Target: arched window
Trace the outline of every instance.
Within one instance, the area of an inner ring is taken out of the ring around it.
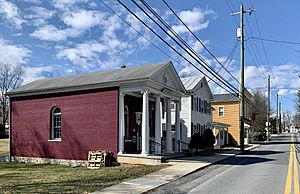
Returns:
[[[55,140],[57,139],[61,139],[61,109],[58,107],[54,107],[51,112],[51,139]]]

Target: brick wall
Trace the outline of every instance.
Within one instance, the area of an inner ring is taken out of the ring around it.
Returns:
[[[117,154],[118,138],[118,90],[114,88],[108,90],[83,92],[64,95],[52,95],[31,98],[29,97],[18,99],[11,99],[12,140],[12,156],[19,156],[49,158],[61,159],[86,160],[89,150],[106,150],[113,151],[115,155]],[[62,115],[62,142],[49,141],[50,137],[50,112],[53,106],[60,107]]]

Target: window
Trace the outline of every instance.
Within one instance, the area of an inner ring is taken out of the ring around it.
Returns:
[[[175,110],[175,103],[172,102],[171,105],[171,110]]]
[[[211,103],[209,101],[208,106],[208,114],[211,115],[212,107],[211,108]]]
[[[224,115],[224,107],[222,106],[220,107],[219,108],[219,117],[223,117]]]
[[[198,109],[199,112],[201,112],[201,106],[202,102],[201,98],[199,98]]]
[[[51,112],[51,139],[54,140],[60,140],[61,138],[61,109],[58,107],[54,107]]]
[[[207,101],[204,100],[203,107],[203,113],[207,113]]]
[[[193,97],[193,110],[195,110],[196,112],[197,108],[197,97]]]

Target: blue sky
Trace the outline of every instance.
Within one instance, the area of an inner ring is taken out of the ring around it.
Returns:
[[[196,70],[165,45],[115,1],[104,1],[123,18],[142,34],[170,56],[165,55],[137,33],[108,9],[100,1],[92,0],[53,0],[49,1],[35,0],[0,0],[0,57],[2,63],[20,64],[25,68],[26,72],[24,83],[43,78],[47,75],[59,76],[117,68],[124,64],[130,66],[172,60],[180,76],[189,75],[200,75]],[[267,76],[271,75],[272,90],[271,95],[272,107],[275,108],[276,93],[279,93],[284,110],[294,111],[294,102],[296,90],[299,86],[300,62],[300,45],[294,44],[283,44],[264,41],[265,53],[261,41],[252,39],[250,37],[260,37],[259,30],[263,38],[287,41],[300,42],[300,27],[299,23],[300,13],[297,9],[300,7],[300,2],[296,0],[285,1],[272,1],[244,0],[243,3],[246,10],[253,5],[256,10],[251,16],[245,14],[245,43],[246,87],[252,90],[259,88],[262,92],[266,92]],[[187,1],[177,0],[166,0],[169,4],[205,45],[221,62],[225,63],[231,51],[235,51],[233,57],[226,66],[233,76],[239,79],[239,44],[237,45],[236,31],[240,17],[229,16],[232,11],[239,11],[240,1],[234,0],[191,0]],[[148,1],[148,2],[173,28],[187,42],[213,67],[218,71],[220,67],[205,50],[180,23],[161,1]],[[128,0],[123,0],[124,3],[173,46],[179,50],[178,46],[168,38],[136,7]],[[237,88],[239,84],[225,71],[221,69],[220,74]],[[210,84],[214,93],[225,93],[224,89]],[[257,26],[258,21],[259,31]]]

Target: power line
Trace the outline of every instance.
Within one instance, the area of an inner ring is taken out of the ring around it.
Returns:
[[[170,35],[168,31],[167,31],[140,6],[136,1],[132,0],[131,0],[140,10],[166,34],[170,38],[182,49],[191,57],[195,60],[203,67],[212,75],[216,74],[218,77],[216,77],[220,82],[233,91],[237,92],[238,90],[233,86],[229,83],[217,73],[215,71],[215,70],[210,67],[207,62],[196,53],[177,33],[171,28],[168,25],[164,20],[161,20],[159,15],[150,7],[146,6],[151,12],[153,14],[159,19],[161,23],[165,25],[165,27],[167,27],[169,31],[171,31],[173,35],[183,43],[189,50],[188,50],[184,47],[171,35]],[[146,3],[142,1],[144,5],[148,5]],[[127,9],[131,11],[128,7],[126,5]],[[197,59],[195,56],[195,55],[198,57]],[[190,52],[191,50],[192,54]],[[120,2],[119,0],[117,1]]]
[[[247,16],[246,19],[251,35],[253,36],[253,32],[248,18]],[[265,76],[266,77],[263,71],[262,72],[258,66],[259,62],[258,64],[255,64],[257,67],[260,73],[262,74],[264,80]],[[264,63],[261,56],[259,52],[259,50],[256,44],[255,45],[256,48],[262,63],[263,65]],[[252,44],[250,44],[251,48],[254,50]],[[255,57],[257,57],[255,51],[254,51],[253,51],[255,55]]]
[[[226,64],[228,66],[225,68],[228,68],[230,65],[233,59],[236,49],[238,45],[238,40],[236,40],[235,44],[232,49],[230,53],[224,63],[226,67]],[[218,71],[219,72],[223,69],[220,67]],[[211,81],[211,80],[210,78],[207,82]],[[216,86],[212,89],[213,91],[216,87]]]
[[[172,57],[159,47],[156,45],[148,38],[136,29],[128,22],[117,13],[102,0],[99,0],[101,3],[113,13],[117,16],[131,28],[138,34],[146,40],[152,45],[159,50],[173,61],[177,63],[177,64],[182,66],[179,62]]]
[[[287,41],[279,40],[271,39],[261,38],[255,37],[251,36],[253,37],[249,37],[247,38],[254,39],[262,41],[265,41],[277,43],[288,44],[296,45],[300,45],[300,42]]]
[[[177,32],[172,29],[168,23],[159,16],[159,14],[152,9],[152,7],[143,0],[141,0],[142,4],[164,25],[181,43],[188,48],[187,50],[180,44],[171,36],[169,35],[167,31],[165,31],[163,27],[156,22],[143,8],[139,6],[140,5],[133,0],[131,1],[138,7],[157,25],[174,41],[186,52],[201,65],[208,71],[212,74],[212,72],[219,76],[220,80],[221,79],[226,81],[222,82],[225,86],[224,82],[230,86],[234,88],[234,86],[233,86],[229,83],[217,72],[212,68],[210,66],[201,56],[199,56],[197,52],[189,45],[183,40]],[[194,54],[195,55],[199,58],[201,62],[200,62],[195,58]],[[188,52],[191,51],[193,55],[192,55]],[[205,63],[205,67],[204,65]]]
[[[230,2],[229,4],[228,0],[225,0],[226,3],[232,13],[234,12],[233,6],[231,1],[229,0]],[[234,17],[236,25],[239,26],[239,22],[237,21],[236,17]],[[231,5],[230,6],[230,4],[231,4]]]
[[[269,62],[268,56],[267,56],[266,51],[263,40],[261,43],[262,43],[262,46],[266,60],[267,60],[267,64],[268,64],[270,70],[275,82],[276,86],[278,86],[277,82],[274,75],[272,68]],[[259,33],[259,36],[262,40],[262,36],[261,31],[259,26],[256,12],[255,11],[254,15],[256,23],[257,28]],[[253,2],[252,4],[252,0],[249,0],[252,7],[254,7]]]
[[[130,13],[138,20],[147,28],[154,34],[163,42],[175,52],[179,55],[186,61],[196,69],[206,76],[209,77],[209,76],[198,67],[195,65],[182,54],[173,47],[163,38],[149,26],[134,13],[123,3],[119,0],[117,0],[119,3],[121,5]],[[228,92],[230,93],[232,93],[217,82],[213,80],[212,81]],[[230,90],[236,92],[233,89],[229,88]]]
[[[224,66],[214,55],[203,43],[192,31],[183,21],[170,6],[165,0],[162,0],[164,3],[175,16],[185,27],[193,36],[203,47],[214,59],[214,60],[218,62],[217,63],[223,67],[226,72],[231,75],[234,79],[235,80],[236,80],[240,85],[239,80],[236,79]],[[144,2],[143,0],[141,1]]]

